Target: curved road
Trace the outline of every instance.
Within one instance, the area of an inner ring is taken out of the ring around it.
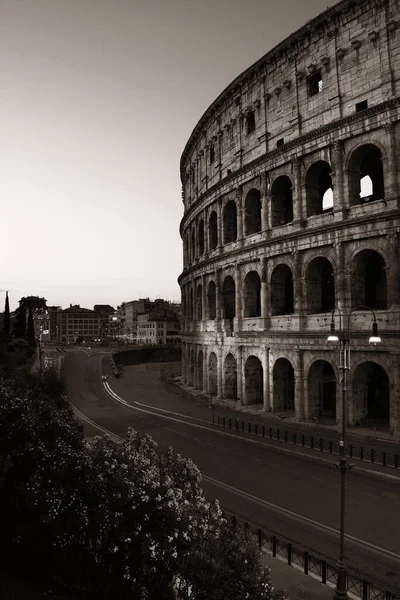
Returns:
[[[178,400],[161,382],[158,366],[147,372],[141,366],[135,367],[129,382],[112,378],[107,381],[110,387],[108,393],[101,379],[101,372],[111,373],[108,358],[98,352],[88,356],[82,352],[69,353],[63,361],[62,374],[68,383],[68,396],[73,405],[96,424],[119,435],[123,435],[129,426],[151,435],[162,449],[172,446],[183,455],[192,459],[204,474],[203,489],[208,498],[218,498],[222,506],[245,520],[297,542],[299,548],[307,547],[328,558],[335,565],[338,554],[339,490],[340,481],[339,474],[329,462],[295,455],[282,448],[275,448],[253,439],[238,437],[235,433],[213,428],[209,421],[209,416],[192,418],[180,413]],[[400,483],[394,479],[379,479],[351,471],[348,477],[346,500],[346,534],[345,561],[348,566],[367,574],[366,579],[375,581],[393,592],[400,590]],[[93,435],[95,427],[91,426],[86,435]]]

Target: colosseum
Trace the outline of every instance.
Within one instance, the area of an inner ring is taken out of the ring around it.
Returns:
[[[400,131],[400,0],[343,0],[297,30],[235,79],[203,114],[188,140],[180,161],[184,213],[180,228],[183,245],[183,271],[179,277],[182,297],[182,382],[228,403],[253,406],[281,417],[331,424],[342,422],[341,393],[344,372],[347,380],[345,420],[348,426],[383,429],[400,439],[400,236],[399,183]],[[341,364],[339,348],[351,347],[351,364]],[[375,321],[382,342],[368,343]],[[339,339],[336,344],[326,341],[333,327]]]

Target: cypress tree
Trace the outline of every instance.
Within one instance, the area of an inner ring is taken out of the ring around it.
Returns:
[[[26,323],[25,308],[21,305],[16,312],[17,312],[13,328],[14,337],[19,338],[26,338]]]
[[[27,340],[30,346],[36,346],[35,334],[34,329],[33,315],[32,306],[31,307],[30,305],[28,314],[27,331]]]
[[[6,293],[5,305],[4,318],[3,326],[4,334],[8,337],[10,333],[10,310],[9,305],[8,290]]]

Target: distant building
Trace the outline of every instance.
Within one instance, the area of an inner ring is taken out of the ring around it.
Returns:
[[[176,312],[163,308],[165,309],[152,311],[147,313],[137,315],[137,343],[148,345],[169,345],[180,344],[180,321]]]
[[[71,305],[68,309],[62,310],[58,313],[58,342],[70,344],[77,342],[78,338],[82,340],[86,343],[100,339],[100,333],[101,321],[98,313],[92,310],[80,307],[80,305]]]
[[[180,315],[180,303],[173,303],[160,298],[151,301],[148,297],[121,303],[120,312],[114,316],[117,317],[114,323],[119,323],[120,335],[124,336],[126,340],[135,343],[139,341],[138,336],[138,315],[148,313],[152,311],[161,311],[165,309],[174,311],[178,315]]]
[[[100,339],[106,339],[109,334],[109,317],[115,313],[115,309],[109,305],[95,305],[93,309],[99,316],[100,320]]]

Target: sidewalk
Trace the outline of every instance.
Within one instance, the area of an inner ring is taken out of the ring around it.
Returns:
[[[271,582],[275,589],[282,591],[289,600],[332,600],[334,592],[333,588],[321,583],[316,579],[309,575],[305,575],[299,570],[288,565],[284,562],[267,554],[263,554],[260,561],[263,566],[268,566],[271,570]]]

